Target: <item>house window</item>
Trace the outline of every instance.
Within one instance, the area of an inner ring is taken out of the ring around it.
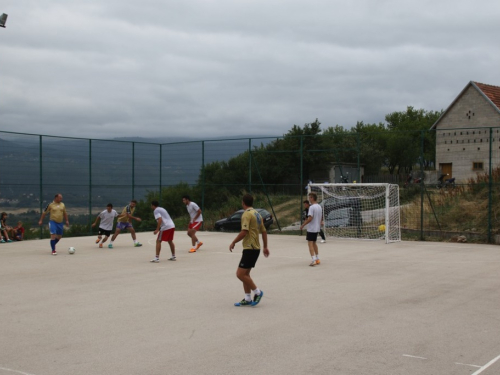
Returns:
[[[485,169],[483,167],[483,162],[473,162],[473,170],[481,170]]]

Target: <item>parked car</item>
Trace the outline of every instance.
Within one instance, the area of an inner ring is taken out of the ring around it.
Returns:
[[[352,208],[343,208],[331,211],[327,215],[325,219],[325,227],[329,228],[338,227],[345,227],[349,226],[351,215],[352,217]]]
[[[243,209],[237,211],[230,216],[226,218],[219,220],[215,223],[215,230],[220,231],[241,231],[241,218],[244,211]],[[264,226],[266,227],[266,231],[273,223],[273,218],[271,214],[267,210],[260,208],[256,208],[256,211],[260,214],[264,221]]]
[[[320,203],[324,211],[325,219],[325,227],[339,227],[354,226],[360,228],[363,222],[361,212],[361,198],[353,197],[342,199],[332,197],[326,199]]]

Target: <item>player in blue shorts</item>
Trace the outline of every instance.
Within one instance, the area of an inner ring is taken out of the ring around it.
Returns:
[[[118,217],[116,228],[114,233],[108,246],[108,248],[113,248],[113,243],[116,238],[122,230],[128,230],[131,234],[135,247],[139,247],[143,245],[137,241],[135,231],[132,225],[132,220],[141,221],[141,218],[133,216],[135,212],[137,201],[133,199],[123,210],[121,214]]]
[[[64,223],[63,218],[65,221],[67,226],[69,227],[69,220],[64,203],[61,202],[63,198],[61,194],[56,194],[52,203],[48,204],[43,212],[39,221],[39,225],[42,225],[44,219],[47,213],[50,213],[49,228],[51,236],[50,244],[52,251],[52,255],[57,255],[56,248],[56,244],[59,242],[63,235]]]

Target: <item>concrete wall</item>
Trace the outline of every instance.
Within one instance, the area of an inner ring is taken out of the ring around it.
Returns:
[[[443,163],[452,163],[452,176],[456,178],[458,183],[465,182],[469,178],[475,177],[479,173],[487,173],[489,169],[490,127],[496,127],[491,137],[493,168],[500,164],[500,115],[491,104],[471,84],[456,102],[441,119],[436,128],[436,169]],[[483,170],[473,170],[473,162],[483,163]]]

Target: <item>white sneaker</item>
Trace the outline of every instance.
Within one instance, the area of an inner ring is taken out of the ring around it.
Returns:
[[[176,257],[174,256],[170,258],[167,259],[170,261],[176,261]]]
[[[324,240],[319,241],[322,243],[323,243],[327,242]]]
[[[159,259],[157,258],[153,258],[155,259],[150,260],[150,262],[155,263],[159,263]]]

